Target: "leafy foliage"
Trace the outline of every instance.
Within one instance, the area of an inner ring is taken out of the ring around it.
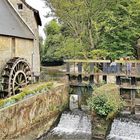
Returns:
[[[122,0],[115,6],[117,7],[112,8],[111,11],[109,10],[106,11],[104,17],[103,16],[100,20],[100,23],[104,28],[101,34],[100,35],[100,40],[98,44],[98,48],[104,49],[110,52],[110,55],[115,58],[117,58],[127,56],[132,56],[136,54],[136,50],[135,49],[136,43],[140,35],[140,24],[137,23],[140,21],[140,2],[137,0],[130,0],[129,2],[126,0]],[[104,19],[105,17],[105,21]]]
[[[128,56],[132,56],[136,57],[137,52],[136,45],[137,41],[140,36],[140,4],[139,0],[105,0],[107,1],[101,0],[78,0],[74,1],[68,0],[45,0],[47,5],[50,7],[54,16],[58,18],[59,24],[55,21],[53,21],[45,27],[45,31],[47,35],[47,40],[45,41],[44,58],[58,58],[62,57],[67,58],[75,57],[94,58],[102,59],[107,58],[117,59],[121,57]]]
[[[93,102],[90,101],[89,103],[91,107],[92,105],[92,107],[97,113],[98,114],[102,116],[107,116],[109,112],[112,112],[113,110],[113,106],[109,106],[111,105],[109,104],[108,103],[106,96],[103,94],[99,96],[97,96],[91,99],[92,101]]]
[[[56,53],[55,54],[60,57],[67,58],[67,59],[70,58],[79,58],[80,52],[82,52],[84,47],[76,40],[73,38],[68,37],[70,38],[65,38],[65,40],[61,46],[62,47],[58,48]]]
[[[106,117],[108,119],[113,118],[119,111],[122,108],[123,104],[123,103],[119,94],[119,92],[114,85],[107,85],[109,84],[105,85],[96,89],[94,92],[93,96],[87,100],[89,108],[91,108],[91,110],[96,112],[99,115],[103,117]],[[108,87],[110,87],[110,89],[108,88],[107,92],[105,89]]]
[[[84,49],[84,46],[77,40],[69,35],[68,30],[65,26],[60,25],[57,21],[53,20],[45,27],[45,31],[47,35],[47,39],[45,41],[43,46],[42,51],[43,52],[41,56],[42,57],[42,61],[47,60],[47,61],[60,60],[62,58],[72,58],[76,56],[79,57],[80,51],[81,53]]]
[[[95,49],[97,50],[93,50],[89,52],[89,57],[92,59],[107,59],[108,55],[109,57],[109,52],[107,50],[99,49]]]
[[[45,34],[46,34],[47,38],[45,41],[43,46],[42,51],[43,52],[41,57],[43,58],[41,59],[42,61],[47,60],[56,59],[54,60],[61,59],[55,55],[56,50],[60,47],[63,41],[63,36],[62,36],[60,31],[61,29],[61,25],[59,24],[54,20],[53,20],[47,25],[46,26],[44,30]]]

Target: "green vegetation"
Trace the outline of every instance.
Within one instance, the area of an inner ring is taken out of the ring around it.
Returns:
[[[137,43],[137,41],[140,35],[140,23],[139,25],[140,19],[140,1],[138,0],[119,0],[118,4],[114,7],[113,6],[110,10],[106,10],[103,17],[101,17],[100,22],[104,28],[101,34],[100,35],[100,40],[98,44],[98,48],[104,49],[107,50],[112,58],[116,58],[128,56],[135,56],[136,54],[136,49],[135,47]]]
[[[74,1],[66,0],[46,0],[46,5],[50,7],[52,11],[51,16],[54,15],[58,19],[58,23],[56,20],[51,21],[44,29],[47,37],[43,46],[43,51],[42,60],[46,59],[48,60],[52,60],[64,58],[81,58],[88,59],[86,58],[95,59],[105,59],[109,58],[116,59],[127,56],[133,57],[137,57],[137,51],[136,47],[137,41],[140,35],[140,0],[105,0],[107,1],[101,0],[78,0]]]
[[[56,20],[52,20],[47,26],[46,24],[45,31],[47,38],[44,43],[42,47],[41,48],[41,60],[44,61],[49,61],[51,62],[55,60],[60,60],[64,58],[72,58],[76,55],[77,57],[79,54],[79,52],[81,52],[83,47],[82,47],[78,41],[73,38],[69,36],[67,38],[66,30],[63,26],[56,22]]]
[[[42,51],[40,52],[42,52],[41,59],[42,61],[46,60],[50,60],[51,61],[59,59],[59,57],[55,55],[57,48],[59,48],[62,41],[62,37],[60,33],[61,26],[55,21],[51,21],[49,25],[46,25],[45,30],[44,28],[45,35],[46,33],[47,38],[44,43],[44,47],[42,47]]]
[[[104,85],[100,87],[95,90],[92,97],[87,100],[89,108],[93,111],[98,115],[102,117],[106,117],[106,119],[110,119],[114,118],[117,113],[121,110],[123,106],[123,102],[119,94],[119,90],[117,88],[114,84],[108,84]]]
[[[38,84],[40,83],[30,85],[28,86],[24,89],[23,90],[22,92],[16,95],[5,99],[1,99],[0,102],[0,109],[11,105],[12,104],[17,103],[15,102],[21,101],[21,100],[34,95],[39,93],[48,92],[50,88],[54,86],[55,85],[51,82],[47,82],[49,83],[42,83]]]

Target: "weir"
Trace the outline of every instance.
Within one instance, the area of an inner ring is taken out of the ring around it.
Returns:
[[[79,139],[87,140],[91,140],[92,135],[91,128],[92,128],[91,121],[90,117],[85,113],[83,111],[77,110],[75,110],[71,112],[64,112],[61,116],[59,123],[55,128],[51,130],[49,134],[48,134],[46,138],[49,139],[54,140],[61,139],[65,140],[63,139],[69,139],[78,140],[76,139],[81,140]]]
[[[137,120],[137,119],[133,117],[129,118],[125,117],[126,118],[118,118],[114,120],[112,124],[110,133],[107,138],[107,140],[115,140],[113,139],[118,140],[140,140],[140,120]]]
[[[90,86],[94,88],[95,84],[97,84],[100,82],[108,83],[111,76],[115,81],[116,84],[120,90],[120,94],[121,96],[126,102],[123,113],[126,114],[140,114],[140,62],[139,60],[135,60],[127,61],[129,60],[123,61],[117,60],[113,62],[109,60],[66,60],[66,75],[67,73],[69,83],[68,83],[70,87],[86,87],[86,86],[90,87]]]

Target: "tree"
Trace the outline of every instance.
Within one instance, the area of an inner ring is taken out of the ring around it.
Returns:
[[[65,58],[65,59],[69,58],[73,58],[75,56],[79,56],[79,52],[81,52],[83,51],[83,47],[79,42],[79,41],[72,37],[69,33],[69,32],[68,28],[56,22],[56,20],[52,20],[49,24],[46,25],[44,30],[46,35],[47,35],[47,38],[46,38],[43,46],[42,61],[47,60],[47,61],[60,60],[61,58]]]
[[[111,57],[116,58],[127,56],[136,56],[136,47],[135,49],[136,43],[137,41],[140,36],[140,1],[138,0],[122,0],[115,6],[117,7],[112,8],[111,11],[109,10],[106,11],[104,16],[100,19],[100,24],[104,31],[100,32],[100,38],[98,44],[98,48],[108,50],[106,51],[110,52]]]
[[[105,55],[108,56],[108,54],[110,58],[116,59],[125,56],[136,56],[136,48],[135,48],[137,40],[140,36],[140,4],[139,0],[58,0],[45,0],[47,5],[50,7],[53,13],[58,19],[58,20],[61,25],[61,34],[63,37],[60,47],[57,47],[55,54],[60,55],[60,53],[64,51],[66,52],[71,50],[71,56],[69,53],[65,53],[72,57],[72,54],[86,58],[90,57],[91,58],[95,58],[90,54],[96,55],[99,51],[101,55],[105,52],[109,52]],[[73,52],[74,48],[77,52]],[[78,55],[81,54],[77,51],[80,51],[82,55]],[[98,50],[94,52],[95,49],[99,49]],[[70,43],[71,47],[69,47],[68,47]],[[72,46],[76,45],[76,47],[72,47]]]
[[[52,20],[50,23],[45,26],[44,31],[47,37],[47,40],[46,38],[43,46],[43,48],[42,61],[47,60],[48,60],[48,61],[52,59],[52,60],[57,59],[61,59],[55,55],[56,50],[60,47],[63,41],[63,37],[61,33],[61,25],[56,22],[56,20]]]
[[[46,4],[50,7],[52,11],[59,20],[62,23],[66,26],[67,26],[72,36],[82,44],[82,46],[86,46],[86,50],[90,50],[95,48],[95,44],[94,40],[96,40],[96,34],[95,32],[96,28],[94,24],[95,21],[98,21],[98,17],[99,18],[101,13],[106,9],[112,5],[112,3],[116,3],[116,1],[114,0],[72,0],[46,0]]]

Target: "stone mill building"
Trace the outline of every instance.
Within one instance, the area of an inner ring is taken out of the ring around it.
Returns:
[[[27,67],[27,64],[30,68],[30,72],[34,77],[38,77],[40,74],[40,65],[39,44],[39,36],[38,27],[41,26],[41,21],[39,13],[39,11],[33,8],[29,5],[27,4],[25,0],[0,0],[0,74],[1,72],[0,77],[3,88],[3,91],[10,92],[16,92],[12,88],[16,85],[18,77],[18,76],[21,77],[20,81],[24,81],[28,84],[29,74],[30,76],[29,71]],[[23,84],[19,84],[19,87],[24,84],[22,83]]]

